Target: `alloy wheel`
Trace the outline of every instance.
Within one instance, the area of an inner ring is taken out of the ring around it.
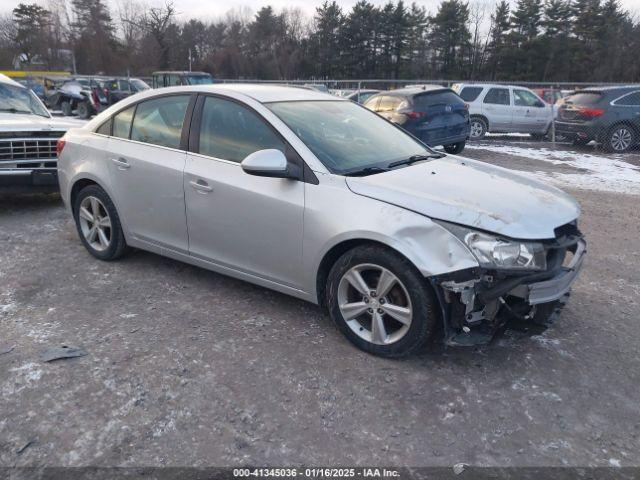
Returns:
[[[610,142],[611,146],[614,151],[625,151],[630,147],[632,142],[633,136],[630,130],[624,127],[616,129],[611,135]]]
[[[111,243],[112,227],[111,220],[105,207],[99,199],[93,196],[88,196],[82,200],[79,210],[79,220],[82,233],[88,244],[95,250],[100,252],[108,249]]]
[[[351,268],[342,277],[338,286],[338,307],[348,327],[361,338],[368,342],[379,345],[387,345],[397,342],[408,332],[413,316],[413,311],[408,291],[396,275],[383,267],[373,264],[361,264]]]
[[[470,134],[471,138],[477,138],[481,137],[484,131],[484,127],[480,121],[472,121],[471,125],[470,126]]]

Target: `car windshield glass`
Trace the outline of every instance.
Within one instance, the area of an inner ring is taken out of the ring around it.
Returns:
[[[211,84],[212,82],[212,78],[208,75],[188,75],[187,77],[186,75],[187,84],[192,85]]]
[[[34,93],[27,89],[11,85],[0,83],[0,112],[20,113],[33,114],[49,118],[49,113]]]
[[[130,82],[137,90],[137,91],[141,91],[146,90],[151,88],[143,81],[138,79],[131,79]]]
[[[602,97],[602,94],[599,92],[582,92],[580,93],[572,94],[565,99],[565,103],[580,105],[589,105],[597,103]]]
[[[386,167],[391,163],[418,155],[427,155],[434,153],[423,144],[382,118],[353,102],[341,101],[299,101],[266,104],[307,146],[332,173],[347,174],[370,167]]]

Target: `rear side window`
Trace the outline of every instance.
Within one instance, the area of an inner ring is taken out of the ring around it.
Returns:
[[[127,139],[129,138],[131,127],[131,123],[135,107],[130,107],[114,116],[113,121],[113,131],[112,136]]]
[[[250,154],[263,149],[277,149],[285,153],[286,148],[284,143],[268,125],[252,111],[232,101],[213,97],[206,97],[203,107],[199,140],[199,153],[217,158],[236,162],[240,162]]]
[[[464,104],[464,102],[457,94],[452,91],[441,91],[437,92],[420,94],[414,97],[414,103],[417,108],[423,108],[436,105],[451,105]]]
[[[376,111],[380,112],[384,112],[393,111],[402,103],[402,99],[398,97],[390,96],[384,96],[380,99],[380,103],[376,109]]]
[[[180,96],[169,96],[141,102],[137,107],[131,131],[131,139],[142,142],[172,148],[179,148],[184,118],[190,97],[186,95]]]
[[[486,95],[483,103],[488,104],[506,105],[510,105],[509,90],[505,88],[491,88]]]
[[[371,110],[376,111],[377,111],[377,106],[379,102],[381,97],[379,96],[374,96],[376,97],[371,97],[364,102],[363,106]]]
[[[467,102],[472,102],[476,100],[484,88],[480,87],[464,87],[460,93],[460,97]]]
[[[603,97],[602,93],[598,92],[579,92],[581,93],[576,93],[569,96],[565,99],[565,103],[569,103],[579,105],[591,105],[599,102]]]
[[[640,106],[640,91],[636,92],[633,92],[622,97],[615,101],[615,105],[624,106]]]
[[[111,135],[111,117],[110,119],[103,123],[95,132],[99,134],[106,135]]]

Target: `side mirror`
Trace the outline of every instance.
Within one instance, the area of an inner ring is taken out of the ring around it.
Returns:
[[[258,176],[280,178],[291,178],[286,157],[280,150],[274,149],[267,149],[257,151],[249,155],[241,162],[241,166],[245,173],[252,175]]]

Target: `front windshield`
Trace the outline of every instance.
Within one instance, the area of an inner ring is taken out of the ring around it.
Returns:
[[[332,173],[347,174],[367,168],[386,168],[391,163],[415,156],[426,155],[433,153],[424,145],[398,128],[370,111],[352,102],[344,101],[293,101],[266,104],[307,146]]]
[[[0,112],[33,114],[49,118],[49,113],[42,103],[33,92],[28,89],[6,84],[0,82]]]
[[[188,75],[187,77],[186,75],[187,83],[190,85],[197,85],[212,84],[212,77],[208,75]]]

